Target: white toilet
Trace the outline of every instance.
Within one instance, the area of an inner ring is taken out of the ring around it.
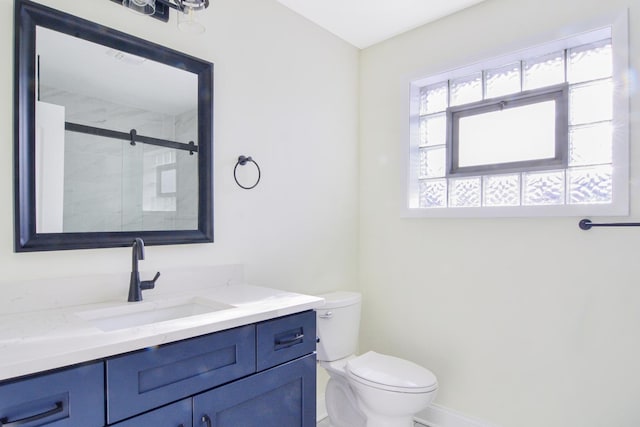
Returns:
[[[428,370],[409,361],[371,351],[359,356],[355,355],[359,329],[361,301],[361,294],[353,292],[336,292],[321,295],[325,300],[325,306],[316,310],[319,341],[317,349],[317,356],[320,364],[330,375],[325,394],[327,410],[332,427],[413,427],[413,415],[425,408],[434,399],[438,386],[436,377]]]

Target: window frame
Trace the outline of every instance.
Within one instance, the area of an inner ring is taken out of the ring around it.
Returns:
[[[403,80],[406,97],[400,111],[404,129],[402,141],[398,146],[401,154],[400,181],[402,195],[399,200],[400,218],[476,218],[531,217],[606,216],[629,216],[629,169],[630,165],[629,148],[629,88],[627,84],[629,67],[628,9],[622,8],[588,22],[571,22],[575,34],[557,39],[557,32],[552,28],[528,39],[528,47],[515,48],[509,44],[509,54],[500,54],[501,45],[495,45],[493,53],[487,53],[485,59],[457,68],[448,60],[440,70],[432,64],[412,75],[406,74]],[[483,70],[497,67],[515,61],[594,42],[606,38],[611,38],[613,51],[613,126],[612,180],[613,184],[612,204],[575,204],[526,206],[419,208],[420,183],[419,179],[420,127],[420,88],[448,80],[452,80]],[[466,61],[465,56],[460,56],[459,61]]]
[[[447,154],[446,177],[459,177],[483,174],[488,174],[531,171],[551,170],[567,167],[568,159],[568,83],[536,89],[462,105],[448,107],[446,111],[447,127],[447,135],[446,148]],[[471,166],[459,166],[459,122],[461,118],[497,111],[540,103],[546,101],[554,101],[556,105],[555,126],[554,157],[522,161]]]

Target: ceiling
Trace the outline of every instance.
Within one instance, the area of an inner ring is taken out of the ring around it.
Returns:
[[[355,46],[362,49],[422,25],[481,2],[485,0],[277,0],[282,4]]]

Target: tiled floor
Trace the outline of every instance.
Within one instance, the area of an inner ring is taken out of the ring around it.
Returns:
[[[329,418],[326,418],[317,423],[317,427],[330,427],[330,425],[328,419]],[[420,424],[416,422],[414,425],[416,427],[427,427],[426,425]]]

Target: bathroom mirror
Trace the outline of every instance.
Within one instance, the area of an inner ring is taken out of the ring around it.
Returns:
[[[213,242],[213,196],[212,175],[213,115],[213,64],[26,0],[17,0],[15,8],[15,146],[14,150],[15,196],[15,251],[34,251],[127,246],[138,236],[150,245]]]

